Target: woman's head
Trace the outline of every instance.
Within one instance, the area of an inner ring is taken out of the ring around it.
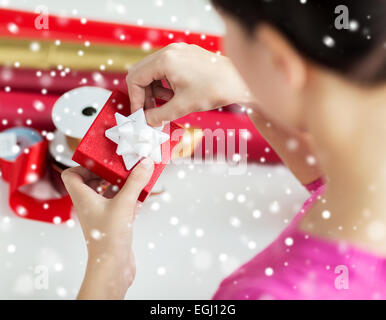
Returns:
[[[350,83],[371,86],[386,84],[386,1],[382,0],[247,0],[240,1],[226,0],[212,0],[215,6],[223,16],[227,29],[225,47],[227,54],[231,57],[253,92],[261,101],[263,111],[268,115],[284,117],[290,124],[299,125],[299,114],[305,103],[309,103],[305,96],[309,96],[305,90],[312,80],[324,74]]]

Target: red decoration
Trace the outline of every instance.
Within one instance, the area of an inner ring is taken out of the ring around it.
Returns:
[[[160,48],[174,42],[184,42],[192,44],[196,44],[208,50],[215,51],[221,50],[221,37],[214,35],[202,34],[195,32],[187,32],[175,30],[123,24],[103,22],[92,20],[87,20],[87,23],[82,23],[81,18],[75,18],[61,17],[49,14],[49,29],[35,29],[35,20],[40,14],[36,13],[6,9],[0,9],[0,37],[2,36],[25,39],[54,40],[77,42],[82,43],[86,40],[95,43],[111,44],[127,46],[141,47],[144,42],[150,42],[153,48]],[[8,26],[14,23],[17,27],[17,32],[11,32]]]
[[[29,126],[35,129],[53,131],[55,128],[52,122],[51,112],[54,104],[59,97],[58,95],[44,95],[34,92],[10,92],[0,91],[0,130],[22,126]]]
[[[73,157],[73,160],[97,174],[97,175],[113,184],[122,187],[130,173],[125,167],[122,157],[116,154],[117,145],[109,139],[105,137],[105,131],[110,128],[116,126],[115,113],[117,112],[125,116],[130,115],[130,101],[128,96],[118,91],[114,91],[100,112],[76,150]],[[164,127],[164,132],[170,134],[171,139],[161,145],[162,158],[162,162],[154,165],[154,172],[149,182],[142,191],[138,199],[142,203],[146,198],[169,160],[173,149],[180,141],[184,133],[184,129],[175,123],[172,122]]]
[[[195,149],[195,153],[200,152],[203,158],[207,157],[205,148],[213,145],[213,155],[225,155],[231,161],[233,154],[243,154],[242,148],[240,144],[244,138],[247,145],[247,157],[248,161],[257,161],[261,163],[280,163],[281,159],[279,157],[258,131],[246,113],[237,113],[214,110],[205,112],[193,113],[178,119],[174,122],[184,126],[187,124],[191,127],[196,128],[202,128],[204,132],[202,143]],[[234,148],[228,150],[229,139],[233,139],[234,143]],[[224,133],[224,138],[222,139],[215,134],[218,129]],[[218,147],[222,140],[224,144],[224,150]],[[242,136],[242,130],[247,131],[247,136]],[[209,135],[206,134],[206,129],[209,129]],[[233,132],[232,136],[227,134]]]
[[[21,187],[34,182],[44,177],[46,170],[47,140],[43,140],[26,149],[29,152],[22,151],[15,161],[10,161],[0,158],[0,167],[3,179],[9,183],[10,190],[9,195],[9,203],[11,208],[15,214],[23,218],[52,223],[56,223],[55,218],[59,218],[57,222],[64,222],[71,218],[72,203],[70,197],[67,195],[62,196],[61,198],[44,200],[33,197],[20,191]]]
[[[118,89],[116,90],[127,91],[127,87],[125,79],[126,73],[122,72],[115,72],[75,70],[71,70],[63,77],[58,75],[53,77],[51,76],[51,72],[59,73],[58,70],[52,69],[40,70],[21,68],[13,68],[6,66],[0,66],[0,88],[10,87],[13,90],[9,93],[16,91],[40,93],[42,89],[46,89],[48,94],[62,94],[72,89],[85,85],[102,87],[111,90]],[[39,70],[40,75],[38,78],[36,74]]]

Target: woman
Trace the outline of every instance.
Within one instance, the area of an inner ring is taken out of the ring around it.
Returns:
[[[253,0],[245,1],[213,0],[226,25],[225,47],[228,58],[208,52],[196,46],[177,44],[169,46],[146,58],[130,70],[127,80],[133,110],[144,107],[148,123],[155,126],[164,120],[173,120],[190,112],[207,110],[235,102],[247,105],[252,109],[251,119],[299,180],[310,189],[313,193],[291,225],[267,248],[223,281],[215,295],[214,299],[359,299],[386,298],[386,199],[386,152],[384,146],[386,134],[385,118],[386,82],[386,8],[383,0],[360,1],[308,0]],[[96,183],[95,177],[81,167],[64,171],[63,179],[73,200],[88,244],[89,258],[85,279],[79,294],[79,299],[108,298],[122,298],[134,279],[135,267],[131,247],[131,230],[136,208],[135,200],[151,174],[152,164],[147,158],[133,173],[122,190],[110,201],[94,193],[88,185]],[[101,230],[106,236],[100,241],[93,240],[89,233],[94,229]],[[160,108],[154,108],[155,96],[169,101]],[[164,88],[159,80],[167,80],[171,88]],[[344,4],[349,11],[335,9]],[[321,175],[329,188],[322,187]],[[338,23],[349,18],[349,24]]]

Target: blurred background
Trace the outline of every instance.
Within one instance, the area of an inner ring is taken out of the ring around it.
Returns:
[[[232,105],[220,110],[179,119],[179,124],[200,129],[222,127],[231,121],[238,129],[248,129],[248,171],[242,176],[229,175],[229,164],[197,164],[187,161],[183,164],[167,166],[156,187],[164,192],[147,200],[136,223],[134,243],[137,262],[137,278],[127,294],[127,299],[208,299],[213,295],[221,280],[260,251],[278,235],[300,208],[307,195],[303,188],[280,163],[278,158],[249,122],[244,107]],[[48,139],[48,134],[54,132],[56,137],[63,133],[53,125],[51,111],[58,98],[68,90],[85,85],[97,86],[102,88],[126,90],[124,76],[133,63],[169,43],[181,41],[198,44],[208,50],[222,52],[221,43],[224,27],[209,2],[202,0],[80,1],[0,0],[0,133],[16,126],[22,126],[37,130]],[[87,258],[85,244],[74,212],[69,220],[50,223],[20,218],[10,207],[9,182],[0,179],[0,299],[71,299],[75,297],[82,279]],[[52,169],[58,171],[69,164],[56,154],[54,149],[50,151]],[[41,288],[36,285],[40,265],[48,270],[48,288]],[[40,186],[35,192],[39,198],[51,192]]]
[[[139,2],[132,0],[101,0],[96,3],[91,1],[83,1],[69,0],[64,2],[53,0],[44,1],[34,0],[1,0],[0,5],[4,7],[33,11],[41,5],[45,5],[49,9],[49,13],[71,17],[72,16],[85,17],[96,20],[117,22],[125,24],[143,24],[147,26],[173,28],[207,33],[224,34],[224,28],[221,21],[212,8],[210,1],[204,0],[178,1],[180,0],[144,0]]]

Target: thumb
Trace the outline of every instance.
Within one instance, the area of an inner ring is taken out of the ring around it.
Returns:
[[[75,167],[64,170],[61,175],[62,180],[68,192],[75,207],[81,207],[84,203],[86,206],[89,201],[96,201],[100,196],[91,188],[84,182],[92,177],[92,173],[86,169],[82,167]]]
[[[160,126],[166,121],[169,122],[177,119],[185,115],[182,108],[183,104],[175,95],[171,100],[159,107],[149,109],[145,109],[145,116],[148,124],[155,127]]]
[[[117,205],[126,207],[134,207],[141,192],[144,187],[146,186],[150,179],[154,170],[154,164],[152,160],[148,158],[144,158],[132,171],[126,182],[118,194],[114,198],[113,200]]]

